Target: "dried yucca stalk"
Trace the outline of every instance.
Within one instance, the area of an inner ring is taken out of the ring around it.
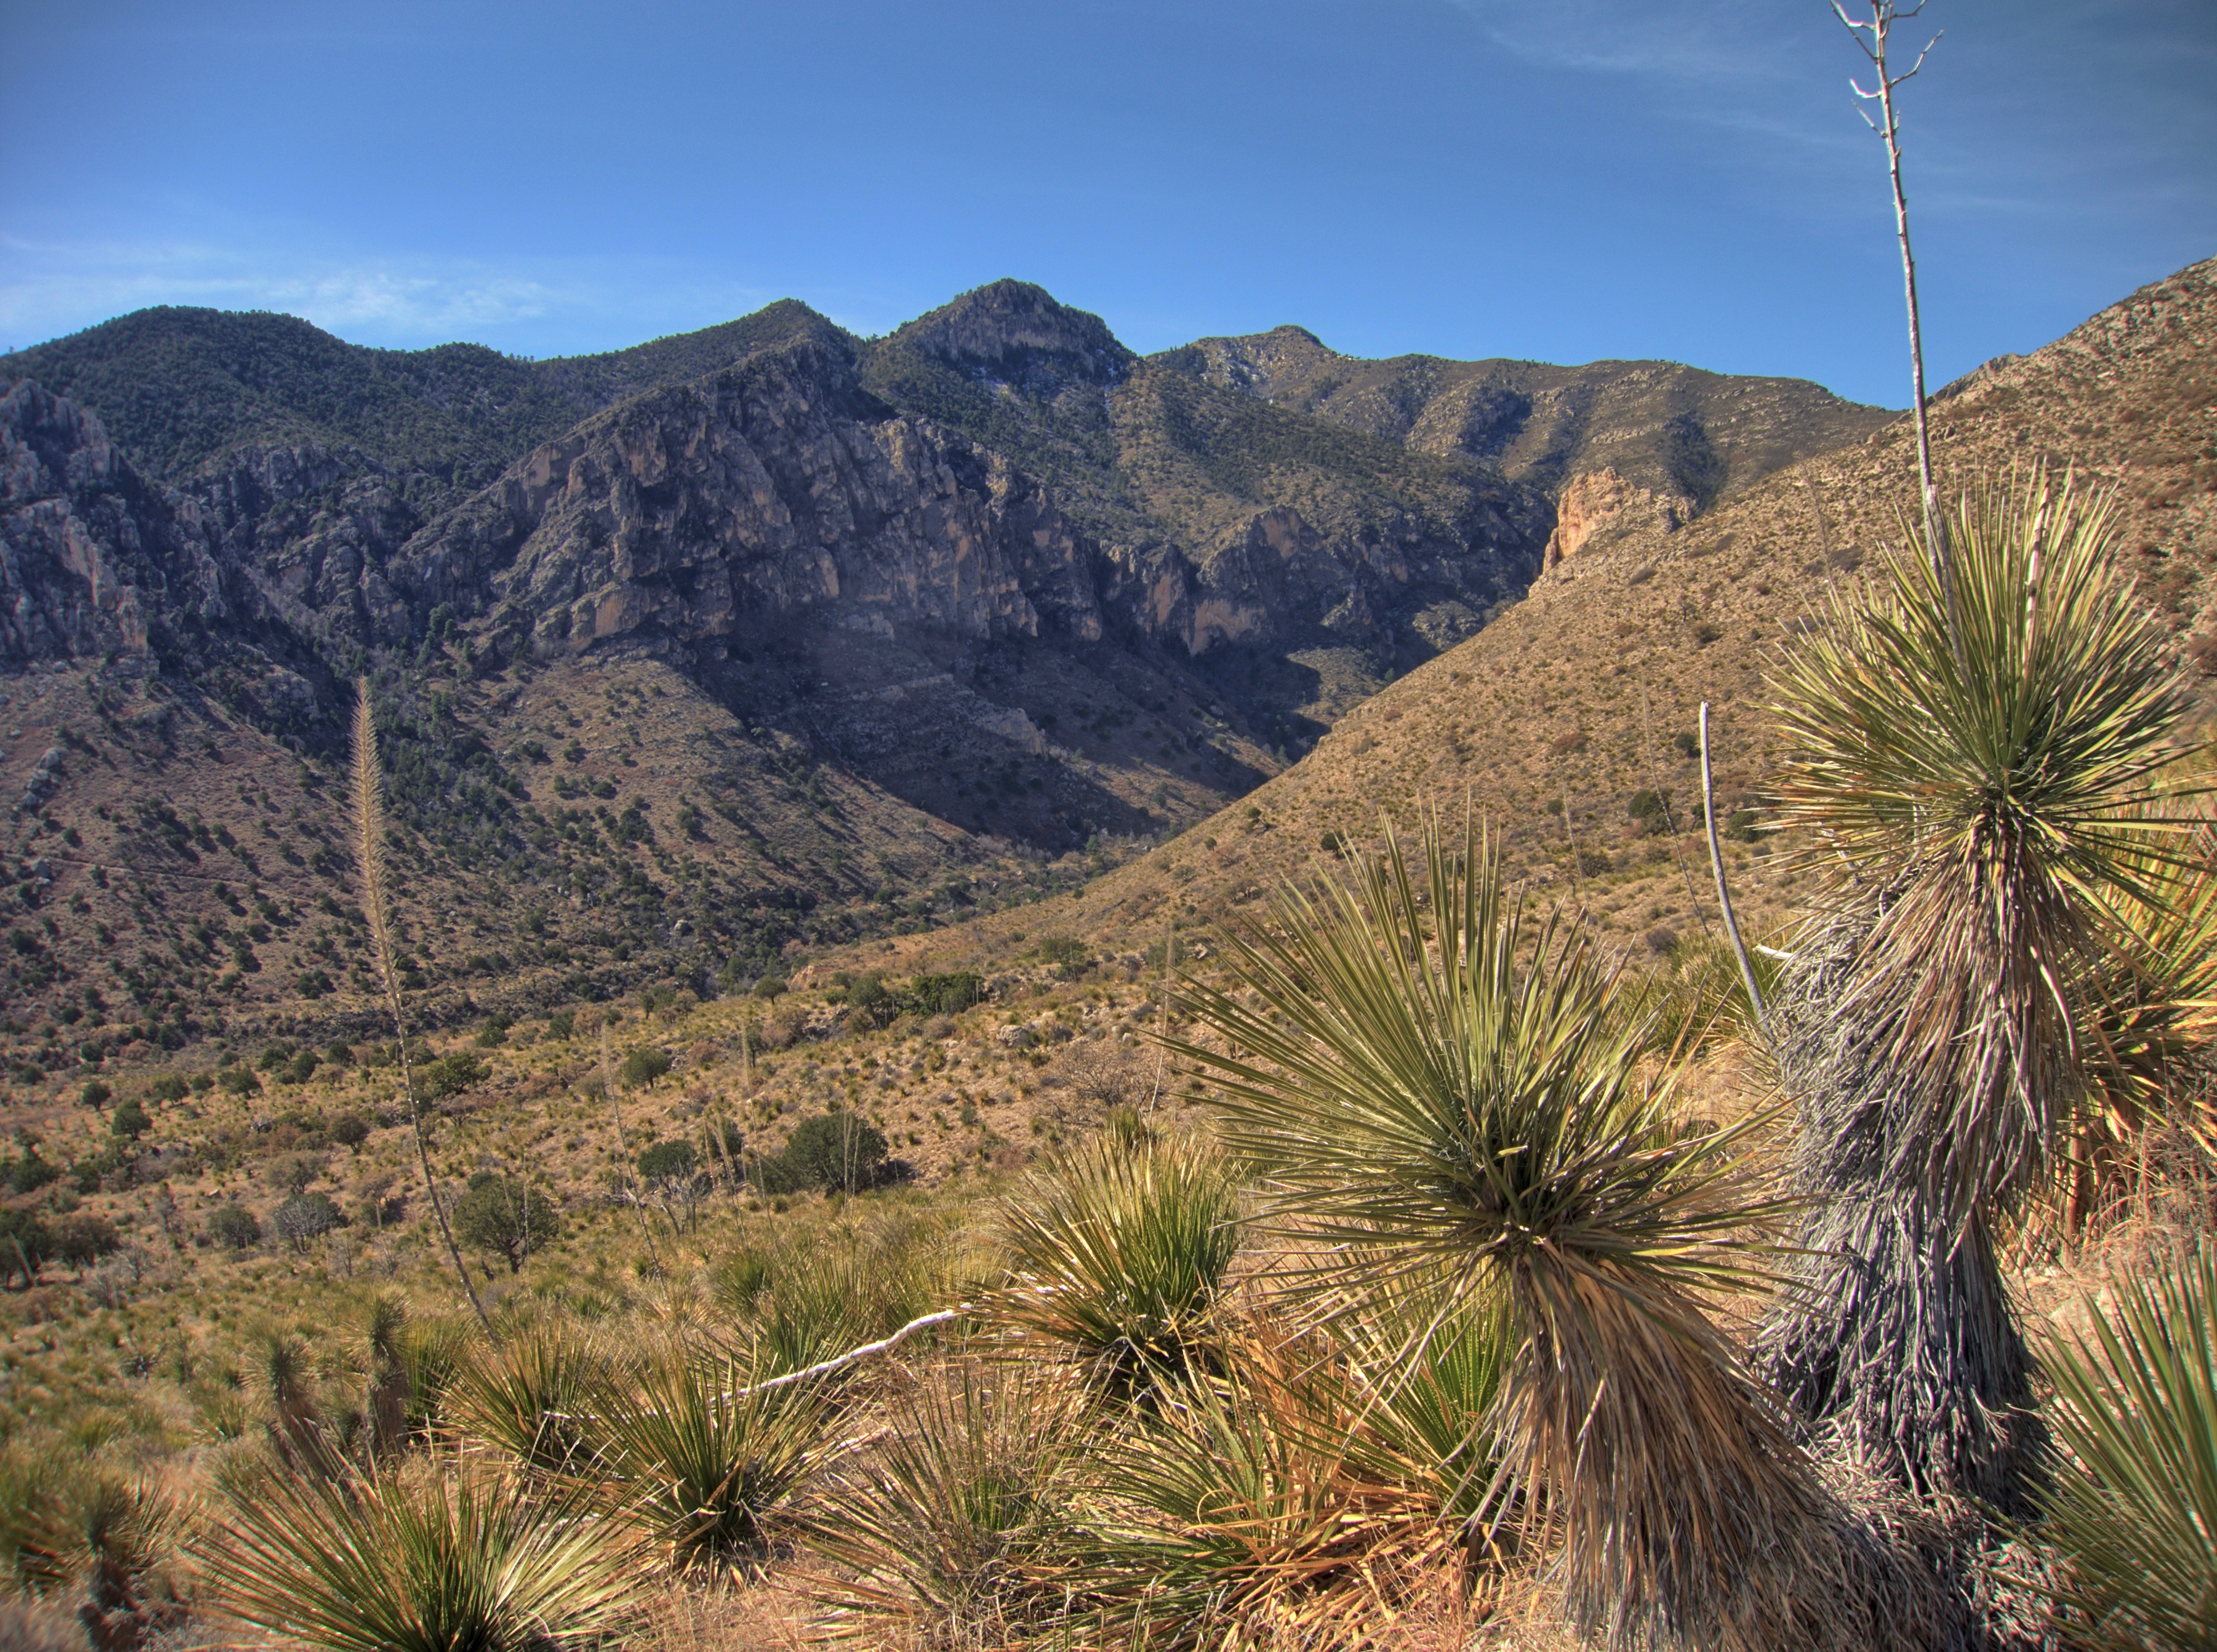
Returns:
[[[493,1334],[490,1321],[473,1286],[438,1194],[422,1126],[420,1103],[414,1086],[387,910],[387,871],[384,856],[385,827],[381,783],[369,681],[366,676],[358,679],[353,745],[353,787],[357,832],[357,853],[362,877],[362,904],[369,923],[376,965],[395,1029],[405,1097],[427,1197],[463,1288],[489,1337]]]

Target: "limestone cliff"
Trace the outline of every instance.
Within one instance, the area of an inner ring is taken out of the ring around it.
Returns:
[[[117,449],[97,419],[31,381],[19,381],[0,397],[0,664],[90,658],[110,653],[144,654],[169,628],[219,624],[230,616],[233,600],[201,521],[188,504],[143,479]]]
[[[1614,468],[1608,467],[1572,477],[1558,502],[1556,525],[1545,549],[1544,567],[1552,569],[1577,551],[1603,528],[1618,523],[1652,523],[1665,532],[1674,531],[1696,514],[1697,503],[1689,498],[1638,486]]]

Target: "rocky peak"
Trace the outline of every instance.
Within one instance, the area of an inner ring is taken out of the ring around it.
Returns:
[[[1282,380],[1310,378],[1343,359],[1311,331],[1297,325],[1283,325],[1260,334],[1206,337],[1170,354],[1182,365],[1211,381],[1269,399],[1276,399],[1275,386]]]
[[[1060,304],[1041,287],[1005,278],[967,293],[900,328],[885,342],[887,348],[911,350],[939,359],[969,374],[1048,394],[1072,381],[1107,386],[1119,381],[1136,358],[1098,316]]]

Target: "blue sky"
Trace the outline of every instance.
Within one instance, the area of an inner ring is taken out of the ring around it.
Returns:
[[[1806,375],[1861,400],[1906,403],[1900,294],[1880,151],[1847,93],[1861,59],[1822,0],[988,0],[472,4],[0,0],[0,347],[27,344],[154,302],[287,310],[356,342],[405,347],[462,337],[537,356],[605,349],[710,324],[791,294],[861,332],[880,332],[971,286],[1013,274],[1098,313],[1138,350],[1297,321],[1344,352],[1544,358],[1664,356],[1720,370]],[[2211,0],[1931,0],[1921,31],[1947,33],[1906,96],[1909,176],[1935,384],[1999,351],[2032,350],[2146,282],[2217,251],[2217,4]]]

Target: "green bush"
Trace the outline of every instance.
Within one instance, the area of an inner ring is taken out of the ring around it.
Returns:
[[[9,1166],[8,1184],[16,1194],[28,1194],[35,1191],[59,1179],[62,1173],[61,1170],[41,1158],[34,1147],[27,1147],[22,1155]]]
[[[505,1179],[488,1171],[473,1174],[464,1194],[454,1204],[451,1219],[456,1238],[463,1244],[506,1259],[513,1272],[519,1272],[524,1258],[553,1244],[560,1236],[561,1219],[559,1210],[541,1190],[519,1179]]]
[[[358,1148],[370,1134],[370,1124],[360,1114],[347,1111],[337,1115],[331,1120],[327,1133],[332,1141],[350,1148]]]
[[[782,1154],[774,1161],[765,1161],[758,1178],[765,1192],[794,1191],[814,1188],[838,1189],[850,1192],[877,1185],[887,1163],[888,1142],[882,1131],[851,1112],[814,1116],[796,1125]]]
[[[36,1283],[36,1271],[51,1253],[52,1237],[35,1211],[18,1207],[0,1205],[0,1282],[4,1282],[20,1272],[23,1275],[27,1288]]]
[[[621,1067],[621,1076],[627,1085],[633,1087],[650,1086],[670,1072],[674,1063],[667,1051],[651,1046],[634,1049],[627,1055]]]
[[[345,1224],[345,1218],[334,1200],[326,1194],[313,1191],[299,1193],[281,1203],[272,1214],[272,1225],[279,1236],[293,1245],[296,1251],[305,1251],[307,1241]]]
[[[788,989],[787,981],[781,977],[773,974],[765,975],[756,982],[752,991],[752,996],[768,1000],[773,1000],[787,993]]]
[[[57,1259],[80,1269],[120,1247],[120,1237],[114,1224],[106,1218],[82,1211],[61,1218],[52,1227],[52,1253]]]
[[[217,1241],[232,1250],[244,1250],[258,1242],[262,1236],[261,1224],[250,1213],[235,1202],[220,1207],[210,1215],[207,1222],[207,1232]]]
[[[417,1073],[419,1092],[425,1101],[435,1103],[464,1092],[490,1075],[490,1068],[466,1050],[456,1050],[428,1063]]]
[[[982,979],[973,972],[919,974],[911,984],[905,995],[915,1010],[923,1014],[958,1014],[975,1005],[982,997]]]
[[[116,1110],[109,1120],[110,1134],[117,1138],[133,1141],[151,1128],[152,1122],[137,1098],[126,1099]]]
[[[163,1073],[155,1076],[150,1084],[148,1092],[150,1098],[158,1103],[173,1103],[183,1100],[190,1092],[185,1079],[175,1074]]]
[[[653,1142],[637,1156],[636,1163],[641,1176],[649,1181],[684,1180],[693,1174],[697,1164],[697,1155],[692,1144],[683,1139]]]
[[[81,1104],[98,1111],[105,1106],[113,1095],[112,1088],[103,1081],[94,1080],[84,1085],[80,1093]]]

